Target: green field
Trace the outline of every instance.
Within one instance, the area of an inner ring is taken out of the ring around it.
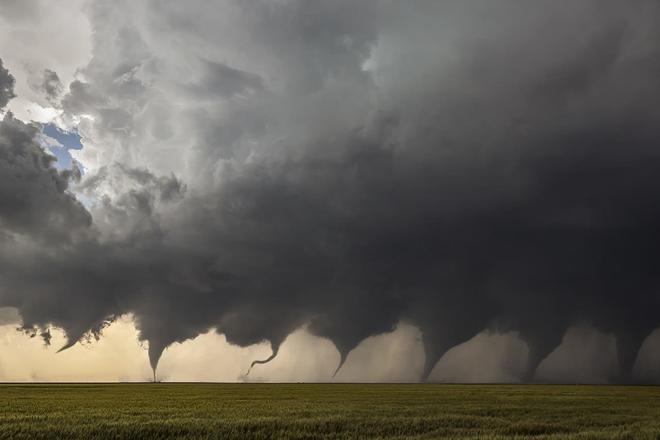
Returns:
[[[586,386],[449,385],[269,384],[182,384],[36,385],[0,385],[0,439],[74,438],[97,439],[217,438],[222,439],[252,438],[265,439],[387,438],[522,439],[660,439],[660,387]]]

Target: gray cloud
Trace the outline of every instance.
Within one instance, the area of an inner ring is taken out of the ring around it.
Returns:
[[[39,14],[39,6],[38,1],[32,0],[23,1],[19,0],[7,0],[0,5],[0,16],[5,17],[12,20],[23,21]]]
[[[63,86],[59,77],[55,71],[48,69],[44,69],[43,75],[41,83],[39,87],[45,94],[47,98],[50,102],[56,102],[59,97],[63,91]]]
[[[0,109],[3,109],[12,98],[15,97],[13,90],[14,90],[14,83],[15,81],[13,77],[3,65],[0,59]]]
[[[533,6],[514,2],[414,2],[410,4],[287,1],[282,3],[220,1],[152,4],[93,5],[90,18],[96,29],[93,59],[62,101],[66,118],[80,117],[85,146],[77,157],[89,172],[75,190],[91,201],[85,209],[69,194],[67,174],[53,170],[51,159],[35,150],[33,129],[7,116],[2,126],[7,151],[47,189],[33,192],[26,173],[13,173],[24,206],[17,211],[0,191],[0,216],[16,250],[0,250],[0,304],[19,308],[26,328],[62,327],[73,344],[87,332],[97,333],[116,316],[133,312],[142,339],[147,340],[153,368],[165,346],[215,329],[240,346],[269,341],[275,354],[286,337],[301,326],[334,342],[342,360],[365,338],[392,331],[401,320],[419,327],[426,355],[425,379],[445,352],[487,330],[517,333],[530,349],[524,378],[529,379],[575,323],[586,323],[615,338],[621,380],[629,380],[639,347],[659,323],[652,311],[659,306],[657,273],[660,166],[655,150],[659,139],[658,36],[657,3],[582,2],[566,6],[546,0]]]
[[[0,224],[4,233],[12,233],[27,234],[31,237],[51,241],[69,240],[79,229],[89,227],[91,219],[85,209],[68,190],[70,180],[78,178],[77,170],[58,171],[53,166],[55,158],[44,151],[35,139],[39,131],[38,127],[24,124],[8,113],[0,123]]]

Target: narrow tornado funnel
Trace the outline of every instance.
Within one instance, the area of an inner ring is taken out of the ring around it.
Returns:
[[[566,329],[561,326],[556,328],[539,329],[535,328],[526,329],[520,333],[520,337],[528,345],[528,357],[525,370],[521,379],[525,383],[533,382],[535,377],[536,371],[541,363],[556,349],[561,345]]]
[[[617,357],[619,370],[618,375],[615,379],[620,383],[631,383],[635,380],[633,372],[636,361],[641,347],[645,340],[652,331],[654,326],[645,327],[640,325],[638,328],[630,328],[618,331],[615,335],[615,340],[617,352]]]
[[[153,340],[149,340],[149,347],[148,352],[150,364],[152,370],[153,376],[153,381],[156,382],[156,374],[159,360],[163,352],[166,347],[166,345],[157,341]]]
[[[335,377],[345,363],[348,355],[348,352],[341,350],[340,351],[340,361],[332,376],[332,378],[336,378]]]
[[[279,351],[280,345],[281,344],[275,344],[271,343],[272,354],[267,358],[262,360],[256,360],[252,362],[246,374],[246,376],[248,376],[255,365],[266,364],[275,359]]]

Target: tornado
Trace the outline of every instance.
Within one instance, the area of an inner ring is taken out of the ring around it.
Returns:
[[[271,346],[272,352],[270,356],[265,359],[261,360],[255,360],[251,363],[249,368],[245,375],[248,376],[255,365],[261,365],[266,364],[270,362],[276,358],[279,351],[279,344],[277,345]]]

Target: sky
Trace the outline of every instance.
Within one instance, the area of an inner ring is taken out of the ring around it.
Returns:
[[[243,381],[656,382],[660,380],[660,281],[656,268],[660,250],[660,19],[660,5],[656,0],[500,1],[289,0],[91,1],[5,0],[0,7],[0,381],[135,381],[157,379],[168,381]]]

